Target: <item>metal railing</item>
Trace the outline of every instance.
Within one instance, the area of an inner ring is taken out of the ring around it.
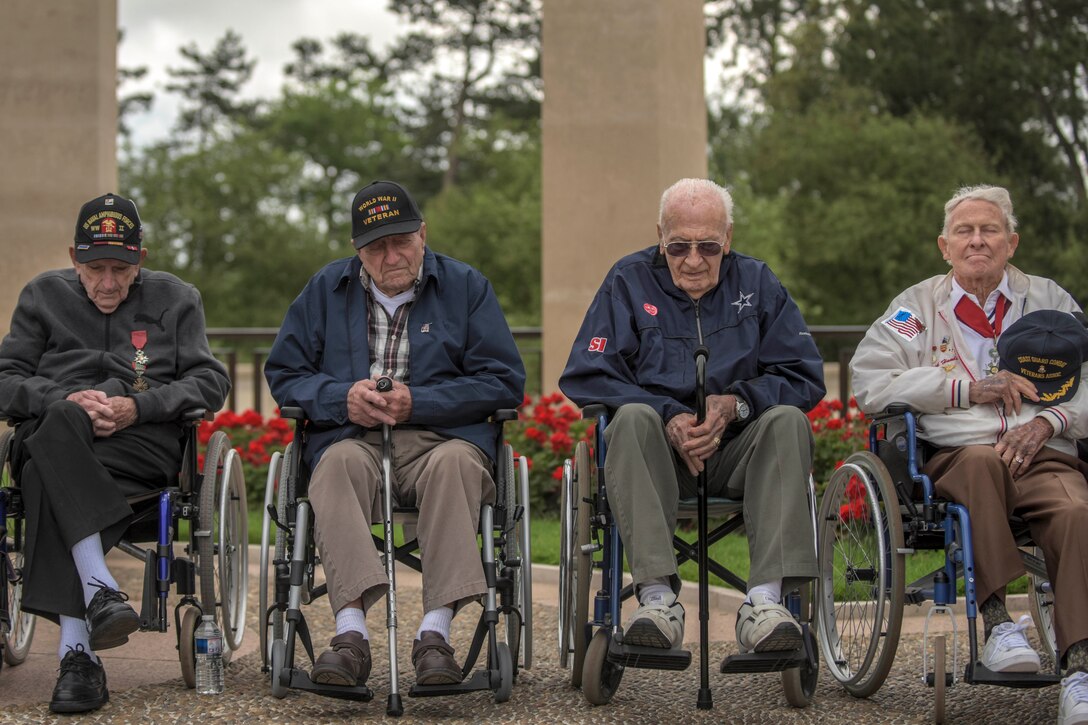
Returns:
[[[265,387],[263,364],[278,330],[273,327],[245,328],[224,327],[207,329],[207,334],[214,354],[222,360],[227,367],[232,386],[226,405],[231,410],[237,410],[236,383],[238,377],[239,353],[247,355],[252,365],[252,390],[253,410],[262,414]],[[838,380],[839,395],[845,407],[848,403],[850,392],[848,363],[858,342],[862,339],[867,328],[865,325],[813,325],[808,328],[818,345],[837,344]],[[535,389],[543,393],[541,327],[513,327],[512,332],[527,368],[536,371]]]

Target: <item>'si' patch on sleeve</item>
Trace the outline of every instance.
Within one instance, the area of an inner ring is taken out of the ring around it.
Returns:
[[[909,310],[903,307],[899,307],[895,313],[883,321],[883,324],[889,327],[901,336],[907,340],[911,340],[925,329],[924,325],[916,314]]]

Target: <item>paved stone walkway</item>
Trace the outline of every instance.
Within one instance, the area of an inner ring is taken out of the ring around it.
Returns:
[[[532,670],[522,670],[510,701],[497,706],[489,693],[426,699],[405,698],[404,722],[595,723],[629,722],[636,723],[922,723],[931,721],[933,691],[920,683],[920,634],[907,634],[901,641],[895,666],[883,689],[865,701],[848,696],[823,669],[814,705],[798,711],[785,702],[779,675],[720,675],[715,668],[724,656],[737,650],[730,632],[732,613],[714,614],[718,641],[711,644],[713,711],[705,712],[694,708],[698,682],[698,650],[693,646],[693,666],[683,673],[628,669],[610,706],[588,706],[580,692],[570,687],[567,673],[559,668],[556,650],[556,608],[550,599],[534,605],[535,659]],[[374,612],[368,622],[372,629],[375,665],[370,683],[377,695],[369,705],[292,692],[283,699],[273,698],[256,650],[257,577],[253,575],[249,608],[251,630],[246,636],[247,651],[228,666],[224,696],[202,697],[184,687],[176,661],[170,664],[174,633],[138,635],[156,639],[167,674],[162,681],[130,687],[114,684],[109,705],[80,718],[51,716],[45,701],[55,678],[56,658],[48,651],[0,674],[0,721],[7,723],[70,722],[132,723],[351,722],[362,720],[395,720],[385,716],[388,675],[383,613]],[[948,691],[947,723],[1053,723],[1059,689],[1024,690],[958,684]],[[409,656],[411,641],[421,617],[417,587],[402,583],[400,636],[401,688],[406,693],[413,679]],[[324,600],[304,609],[319,647],[333,634],[331,615]],[[475,622],[475,610],[468,610],[454,621],[454,643],[463,653]],[[146,639],[106,653],[107,673],[116,671],[129,649],[145,648]],[[38,700],[25,701],[10,685],[29,676],[38,681]],[[138,574],[126,568],[119,578],[133,592]],[[689,607],[688,635],[697,635],[695,608]],[[46,637],[52,625],[42,622],[37,636]]]

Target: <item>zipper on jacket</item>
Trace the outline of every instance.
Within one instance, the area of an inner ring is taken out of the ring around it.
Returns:
[[[700,308],[700,300],[693,300],[695,311],[695,316],[697,329],[698,345],[703,345],[703,335],[701,327]]]

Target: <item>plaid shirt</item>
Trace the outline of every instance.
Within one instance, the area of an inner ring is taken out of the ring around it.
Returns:
[[[360,271],[360,281],[367,293],[368,319],[368,339],[370,355],[370,372],[372,378],[387,376],[406,385],[410,383],[409,366],[409,339],[407,334],[407,324],[410,312],[420,280],[418,276],[414,286],[412,299],[399,306],[392,317],[371,292],[371,280],[363,267]]]

